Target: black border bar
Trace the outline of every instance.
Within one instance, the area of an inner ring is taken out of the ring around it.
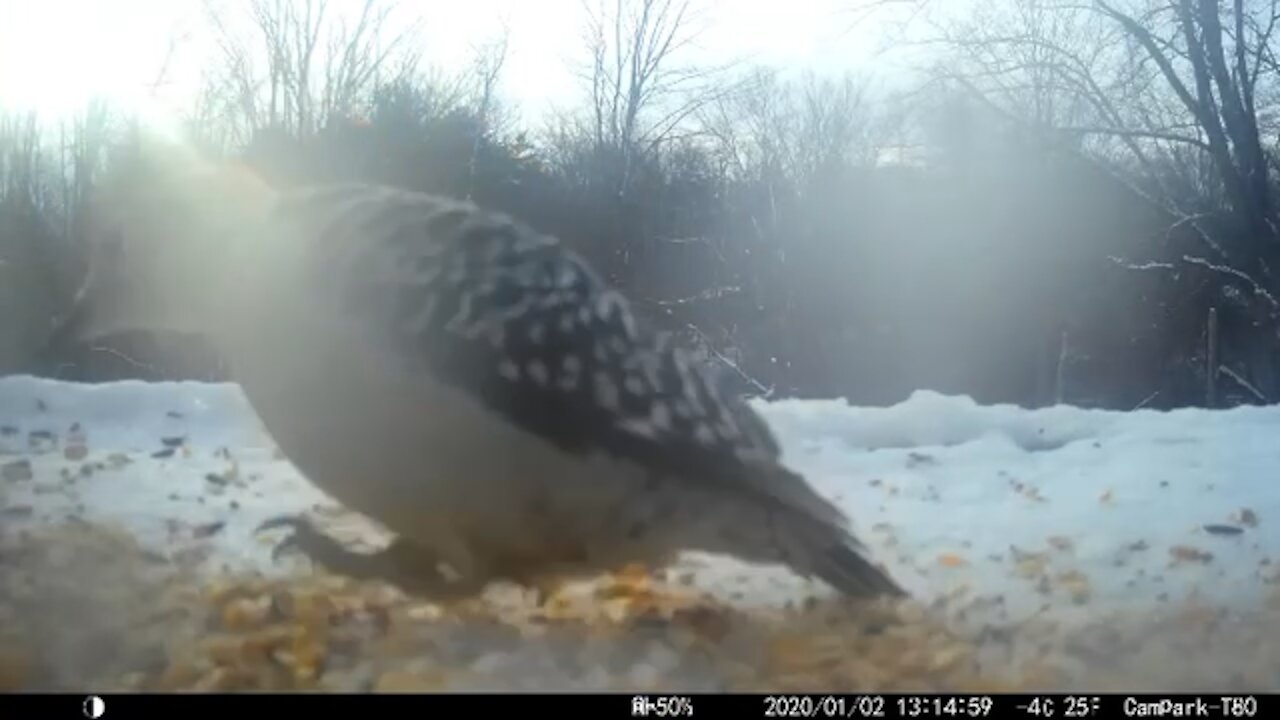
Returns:
[[[233,713],[290,712],[325,714],[333,712],[416,713],[502,713],[507,717],[532,717],[531,712],[584,713],[598,718],[761,718],[771,720],[835,718],[923,718],[930,719],[1031,718],[1075,720],[1121,717],[1248,718],[1273,716],[1280,705],[1276,694],[1125,695],[1121,694],[965,695],[917,694],[511,694],[334,694],[330,693],[138,694],[32,694],[0,695],[0,718],[87,718],[94,720],[208,715],[228,718]]]

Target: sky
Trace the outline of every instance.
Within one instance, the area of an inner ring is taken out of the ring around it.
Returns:
[[[0,0],[0,106],[6,109],[35,110],[43,116],[60,117],[76,111],[92,96],[103,96],[120,105],[163,114],[190,102],[214,49],[204,11],[207,0]],[[401,18],[417,12],[427,20],[423,35],[425,60],[450,72],[468,64],[475,46],[498,36],[503,22],[510,28],[509,55],[500,91],[527,117],[577,100],[579,88],[572,69],[582,58],[581,30],[584,17],[581,0],[467,0],[421,0],[401,6]],[[699,38],[690,58],[719,62],[736,59],[795,69],[811,68],[823,73],[866,68],[875,61],[884,29],[874,17],[858,22],[857,0],[694,0]],[[338,6],[354,7],[359,0],[331,0]],[[164,86],[156,87],[162,66],[166,69]],[[213,0],[230,7],[235,0]]]

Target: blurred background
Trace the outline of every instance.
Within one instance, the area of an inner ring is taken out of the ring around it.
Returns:
[[[465,198],[512,214],[584,252],[648,319],[690,341],[743,394],[773,397],[843,397],[862,405],[892,405],[921,388],[1032,407],[1060,402],[1122,410],[1270,402],[1276,398],[1280,254],[1272,175],[1277,158],[1277,0],[1120,0],[1070,3],[1047,0],[815,0],[783,3],[766,0],[497,0],[398,2],[391,0],[44,0],[0,0],[0,370],[87,381],[225,378],[221,360],[197,337],[122,335],[96,346],[41,349],[84,273],[85,202],[99,173],[127,154],[141,127],[180,134],[212,155],[243,160],[278,185],[361,178]]]

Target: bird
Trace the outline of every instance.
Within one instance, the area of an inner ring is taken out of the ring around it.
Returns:
[[[468,201],[369,182],[339,182],[277,187],[244,165],[207,158],[180,141],[150,141],[114,162],[93,196],[88,272],[56,335],[60,342],[81,342],[125,329],[204,334],[227,362],[231,376],[286,459],[312,484],[342,505],[383,525],[395,540],[375,554],[351,552],[299,514],[274,517],[261,528],[289,527],[290,535],[276,548],[298,550],[334,572],[356,577],[396,577],[427,593],[472,593],[499,579],[535,586],[606,573],[631,564],[659,570],[691,550],[784,567],[856,598],[907,594],[883,567],[872,562],[848,515],[781,459],[781,447],[767,422],[745,399],[727,395],[674,337],[641,321],[624,296],[563,242],[506,214]]]

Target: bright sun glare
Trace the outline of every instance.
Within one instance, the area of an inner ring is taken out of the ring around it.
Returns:
[[[7,110],[34,111],[46,117],[64,117],[83,108],[94,97],[150,115],[158,114],[163,101],[151,91],[171,45],[169,40],[189,11],[199,6],[192,0],[117,0],[108,4],[75,0],[43,0],[37,3],[20,0],[0,0],[0,102]]]
[[[80,112],[91,99],[100,98],[149,122],[173,126],[195,98],[209,59],[216,55],[205,7],[210,0],[0,0],[0,111],[35,111],[47,119],[62,119]],[[466,72],[477,46],[497,36],[504,21],[510,32],[509,54],[501,82],[504,98],[529,113],[580,102],[582,89],[574,74],[574,61],[581,62],[582,0],[472,0],[467,3],[433,0],[420,6],[408,3],[402,6],[432,19],[423,28],[421,46],[424,62],[450,72]],[[780,0],[694,0],[700,32],[692,60],[718,62],[734,58],[777,66],[842,71],[865,64],[874,51],[876,33],[842,24],[847,0],[808,0],[798,5]],[[213,0],[214,6],[229,9],[248,6],[244,0]],[[360,0],[330,0],[334,8],[352,12]]]

